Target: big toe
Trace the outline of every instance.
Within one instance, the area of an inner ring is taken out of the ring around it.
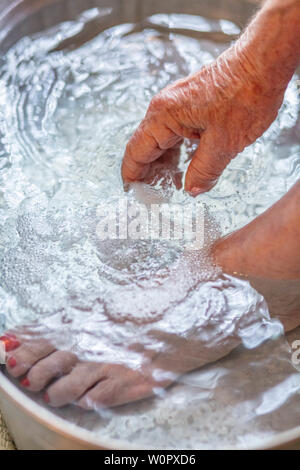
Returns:
[[[122,377],[115,379],[110,377],[99,383],[90,390],[78,401],[77,405],[86,410],[93,410],[101,408],[112,407],[123,405],[129,403],[147,398],[153,395],[153,389],[149,384],[144,381],[127,386],[122,381]]]
[[[143,374],[137,370],[133,370],[125,366],[112,364],[109,368],[106,379],[98,383],[84,394],[78,402],[77,405],[87,410],[105,407],[113,407],[122,405],[147,398],[153,396],[156,387],[159,388],[159,385],[148,375]]]

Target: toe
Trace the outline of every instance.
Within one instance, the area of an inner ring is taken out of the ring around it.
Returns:
[[[117,403],[118,399],[118,391],[119,393],[118,383],[111,378],[107,378],[107,379],[98,383],[91,389],[85,394],[82,397],[77,403],[78,406],[84,409],[89,410],[106,407],[110,407]]]
[[[30,390],[35,392],[40,391],[46,387],[53,379],[63,376],[70,373],[78,361],[76,355],[70,352],[64,351],[56,351],[45,358],[37,362],[30,370],[26,378],[21,381],[21,384]]]
[[[16,349],[9,351],[6,358],[6,362],[7,372],[14,377],[18,377],[25,374],[31,367],[41,359],[47,356],[52,353],[55,349],[50,342],[44,339],[34,339],[34,340],[22,343]]]
[[[122,375],[117,379],[109,378],[106,380],[99,383],[85,394],[79,401],[77,405],[86,410],[93,410],[101,408],[112,407],[118,406],[143,399],[153,395],[153,388],[141,377],[139,382],[129,385],[122,380]]]
[[[5,352],[8,353],[14,350],[20,346],[20,342],[16,336],[15,334],[10,333],[6,333],[5,335],[0,337],[0,340],[3,344]]]
[[[58,380],[48,388],[45,397],[46,402],[55,407],[59,407],[76,402],[85,393],[98,382],[106,379],[107,366],[95,363],[78,363],[69,374]]]

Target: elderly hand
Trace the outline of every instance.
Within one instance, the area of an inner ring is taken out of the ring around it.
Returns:
[[[227,165],[236,155],[262,135],[276,117],[283,100],[285,89],[294,72],[300,56],[298,18],[300,2],[292,0],[269,0],[238,41],[214,62],[197,73],[170,85],[153,98],[145,117],[127,145],[122,167],[123,182],[131,182],[149,177],[150,165],[169,149],[179,145],[183,138],[200,139],[198,148],[194,154],[186,175],[185,189],[195,196],[212,188]]]
[[[175,146],[184,138],[193,139],[200,139],[199,146],[194,154],[186,175],[185,189],[195,195],[213,188],[225,168],[232,159],[247,146],[253,143],[270,125],[276,117],[283,98],[283,93],[272,92],[272,85],[266,83],[257,71],[252,70],[246,59],[237,56],[235,48],[231,48],[210,65],[205,67],[196,74],[170,85],[153,98],[144,119],[127,145],[122,168],[122,175],[125,182],[130,182],[142,179],[148,174],[150,164],[161,156],[166,150]]]

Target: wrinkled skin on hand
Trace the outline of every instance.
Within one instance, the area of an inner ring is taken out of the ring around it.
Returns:
[[[244,53],[238,50],[237,44],[226,51],[214,62],[193,75],[178,81],[167,87],[152,99],[145,117],[127,145],[122,167],[122,175],[125,183],[145,179],[149,174],[151,163],[164,154],[166,150],[179,144],[183,138],[199,139],[199,146],[194,154],[186,175],[185,189],[195,196],[212,188],[225,168],[236,155],[262,135],[275,119],[283,100],[285,86],[276,86],[271,83],[264,71],[253,65]]]

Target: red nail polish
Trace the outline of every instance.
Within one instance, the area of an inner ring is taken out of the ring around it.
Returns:
[[[44,401],[47,403],[51,402],[50,401],[50,399],[48,393],[45,393],[43,397]]]
[[[12,339],[16,339],[16,336],[14,334],[6,333],[6,334],[0,337],[0,341],[6,342],[7,341],[8,341]]]
[[[0,341],[2,341],[3,342],[5,347],[5,351],[8,352],[13,350],[20,346],[20,342],[17,340],[7,335],[0,337]]]
[[[20,346],[20,342],[17,340],[8,338],[5,342],[4,340],[5,347],[5,351],[8,352],[9,352],[19,347]]]
[[[26,388],[30,386],[30,380],[29,382],[28,378],[24,378],[24,379],[20,381],[20,384],[24,387]]]
[[[11,369],[15,367],[17,363],[16,359],[14,357],[10,357],[7,362],[7,364]]]

